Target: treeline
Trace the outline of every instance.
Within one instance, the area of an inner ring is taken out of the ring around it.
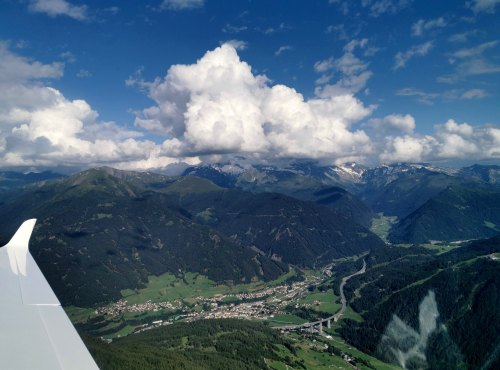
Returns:
[[[334,264],[331,269],[332,273],[333,281],[332,287],[334,292],[337,296],[340,296],[340,286],[342,278],[358,271],[362,268],[363,264],[362,259],[359,259],[355,261],[346,261]],[[379,249],[383,251],[385,248]]]
[[[179,323],[146,331],[115,340],[111,343],[106,343],[97,338],[89,337],[83,337],[91,353],[102,370],[163,369],[263,369],[268,368],[265,359],[281,361],[295,368],[303,367],[301,363],[293,360],[295,353],[293,345],[276,331],[260,323],[244,320],[227,319],[223,320],[203,320],[190,323]]]
[[[365,352],[376,354],[378,345],[387,326],[395,315],[418,332],[420,328],[419,317],[419,305],[429,291],[434,291],[439,313],[438,328],[429,339],[426,355],[430,368],[467,368],[472,369],[489,368],[495,364],[500,365],[498,357],[500,322],[500,263],[491,259],[488,255],[500,251],[500,237],[473,242],[468,245],[440,255],[434,254],[414,248],[395,250],[394,246],[386,249],[386,256],[383,251],[378,251],[368,258],[371,267],[367,272],[352,279],[346,287],[346,295],[352,298],[355,290],[360,288],[360,298],[351,300],[351,307],[363,315],[363,323],[345,320],[340,332],[344,338]],[[484,367],[489,360],[491,365]]]
[[[300,307],[296,308],[295,305],[288,305],[283,309],[286,313],[297,316],[310,322],[316,321],[325,318],[329,317],[333,314],[326,312],[313,310],[313,309],[305,307]],[[332,298],[333,300],[333,295]]]

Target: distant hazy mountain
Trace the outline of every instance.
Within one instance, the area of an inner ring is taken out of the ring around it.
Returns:
[[[494,165],[485,166],[477,165],[472,166],[463,168],[459,171],[459,174],[466,177],[470,177],[477,178],[481,180],[495,185],[500,186],[500,166]]]
[[[301,199],[316,200],[314,194],[328,187],[338,187],[346,190],[345,197],[340,203],[341,207],[335,202],[328,204],[333,208],[352,216],[366,226],[366,219],[372,217],[369,209],[374,212],[401,218],[405,217],[420,207],[428,200],[450,186],[474,187],[484,184],[499,188],[500,167],[491,165],[486,166],[476,165],[461,169],[440,167],[428,164],[401,163],[388,165],[382,165],[370,168],[354,163],[335,166],[319,166],[312,162],[297,162],[281,168],[273,166],[241,166],[237,164],[215,165],[205,165],[188,168],[183,175],[193,174],[207,178],[224,187],[237,187],[258,192],[268,191],[284,193]],[[355,214],[352,210],[364,210]],[[368,207],[360,206],[364,202]],[[352,201],[351,205],[346,207]]]
[[[192,175],[205,178],[223,187],[230,188],[238,188],[259,193],[268,192],[285,194],[298,199],[316,202],[334,209],[341,214],[365,227],[370,226],[373,213],[357,196],[341,187],[337,186],[338,183],[356,184],[360,177],[361,166],[353,164],[352,169],[340,170],[340,167],[319,167],[310,162],[294,163],[288,167],[282,168],[271,166],[264,166],[242,167],[238,165],[206,165],[188,168],[183,176]]]
[[[143,173],[102,168],[85,171],[67,178],[35,184],[0,196],[0,240],[5,243],[24,219],[36,217],[38,222],[31,244],[32,253],[63,303],[86,306],[119,298],[121,289],[140,287],[146,280],[148,275],[184,271],[199,272],[216,281],[230,280],[237,282],[272,279],[287,270],[286,262],[310,266],[327,262],[330,258],[350,255],[383,245],[381,240],[364,228],[326,207],[277,194],[254,194],[237,189],[230,190],[221,188],[209,181],[193,177],[174,178],[151,173]]]
[[[35,172],[30,172],[24,173],[12,171],[0,171],[0,193],[29,184],[36,182],[64,177],[64,175],[58,174],[51,171]]]

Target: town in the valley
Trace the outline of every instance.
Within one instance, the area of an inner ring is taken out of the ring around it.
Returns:
[[[271,319],[278,315],[286,314],[285,307],[292,305],[296,308],[310,308],[320,304],[319,300],[308,303],[299,303],[299,301],[309,293],[310,287],[321,284],[327,280],[331,275],[329,270],[325,269],[322,276],[309,275],[302,281],[270,287],[250,292],[219,294],[209,297],[198,296],[194,298],[195,304],[187,304],[181,299],[169,301],[154,302],[150,300],[143,303],[129,304],[126,299],[122,299],[109,305],[97,308],[94,314],[103,315],[110,319],[126,313],[136,314],[169,311],[177,313],[176,315],[164,320],[157,320],[137,326],[136,331],[141,331],[161,325],[167,325],[177,320],[192,321],[203,319],[235,318],[244,319],[260,319],[264,320]],[[332,301],[338,298],[330,291]],[[284,320],[283,325],[291,324]]]

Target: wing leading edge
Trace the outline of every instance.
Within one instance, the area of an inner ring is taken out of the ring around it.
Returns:
[[[99,369],[61,306],[59,301],[28,250],[28,243],[36,221],[32,219],[24,222],[6,246],[0,248],[0,368],[16,370],[70,370],[92,370]]]

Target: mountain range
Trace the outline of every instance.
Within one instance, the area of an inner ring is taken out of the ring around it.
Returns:
[[[355,255],[382,247],[385,243],[369,230],[373,217],[396,216],[388,235],[391,243],[417,243],[485,238],[500,234],[500,166],[476,166],[459,169],[448,169],[422,164],[401,164],[367,168],[353,163],[342,166],[320,166],[310,162],[279,166],[205,165],[188,168],[183,175],[174,177],[151,172],[123,171],[105,167],[87,170],[68,177],[52,173],[28,174],[2,172],[3,190],[0,194],[0,241],[5,243],[23,220],[35,217],[39,219],[32,244],[32,253],[65,304],[90,306],[119,299],[121,289],[142,287],[150,274],[198,272],[217,282],[244,282],[273,279],[287,271],[290,264],[305,267],[320,267],[335,258]]]
[[[63,175],[50,171],[34,172],[28,172],[4,171],[0,171],[0,194],[7,191],[29,184],[46,180],[54,179],[63,177]]]
[[[106,167],[91,169],[65,176],[49,172],[24,174],[6,171],[0,174],[0,243],[4,245],[22,221],[31,217],[38,220],[30,245],[31,252],[63,304],[81,307],[95,307],[120,300],[124,289],[137,290],[145,286],[151,276],[169,273],[181,278],[189,271],[226,285],[275,280],[293,269],[323,269],[333,263],[331,285],[338,296],[342,279],[360,269],[361,260],[366,261],[366,272],[353,277],[343,289],[351,312],[337,328],[345,340],[365,352],[407,368],[488,368],[489,361],[497,367],[498,299],[498,263],[500,235],[500,167],[476,165],[460,169],[442,168],[424,164],[399,164],[369,168],[353,163],[341,166],[322,166],[307,161],[282,167],[229,164],[190,167],[180,177],[151,172],[124,171]],[[234,321],[175,325],[145,334],[128,336],[109,346],[94,338],[86,338],[91,350],[104,368],[113,368],[114,363],[128,364],[133,368],[149,361],[172,362],[188,367],[212,351],[214,343],[222,344],[210,358],[211,363],[237,363],[241,353],[247,353],[248,368],[261,367],[268,357],[299,365],[268,344],[285,338],[259,324]],[[384,241],[369,229],[376,217],[378,225],[385,223]],[[157,339],[166,335],[177,350],[166,353]],[[249,330],[260,342],[242,346]],[[214,327],[226,326],[224,345]],[[198,344],[196,355],[191,356],[191,341]],[[265,358],[254,355],[261,350],[267,350]],[[189,344],[183,340],[189,332]]]
[[[194,175],[206,178],[222,186],[230,188],[236,187],[256,192],[280,192],[297,198],[325,204],[366,227],[370,225],[372,219],[376,214],[397,217],[391,236],[393,242],[411,243],[433,240],[450,241],[493,236],[499,224],[497,218],[489,214],[495,212],[495,201],[489,207],[474,201],[475,195],[482,197],[485,192],[494,198],[500,191],[500,165],[477,165],[461,168],[448,168],[425,164],[400,163],[369,168],[352,162],[341,166],[319,166],[309,162],[292,164],[280,168],[273,166],[241,166],[236,164],[214,165],[205,165],[188,168],[183,175]],[[445,208],[453,222],[453,230],[449,227],[433,230],[439,227],[432,222],[438,215],[429,213],[436,202],[440,204],[437,211],[442,212]],[[454,207],[455,198],[445,197],[449,188],[464,189],[469,195],[466,199],[462,199],[461,207],[466,207],[470,212],[460,212],[461,208]],[[415,238],[410,231],[420,223],[422,228],[431,229]],[[468,231],[470,223],[484,226],[477,228],[477,233]],[[423,212],[428,214],[426,226],[422,224],[424,218],[416,216]]]
[[[22,220],[35,217],[38,221],[31,245],[32,254],[63,303],[86,307],[119,299],[121,289],[142,287],[149,276],[165,273],[199,272],[218,282],[232,282],[236,283],[274,279],[288,270],[289,263],[310,267],[327,263],[329,259],[352,255],[383,246],[383,242],[369,230],[327,207],[279,194],[252,193],[238,189],[224,189],[204,179],[193,177],[170,177],[158,174],[122,171],[109,168],[90,169],[65,178],[34,183],[3,194],[0,200],[0,234],[5,244]]]

